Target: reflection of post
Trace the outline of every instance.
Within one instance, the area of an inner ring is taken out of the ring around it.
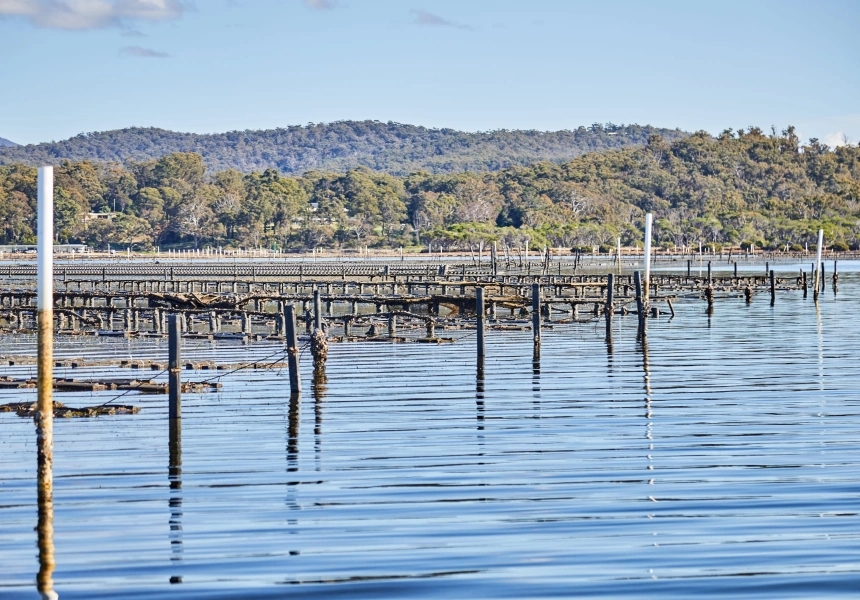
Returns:
[[[55,569],[53,534],[53,519],[54,515],[52,489],[52,468],[50,464],[45,468],[38,469],[37,488],[38,516],[37,533],[37,542],[39,553],[39,570],[37,576],[37,589],[43,600],[54,600],[59,597],[53,589],[53,573]]]
[[[53,573],[55,569],[53,535],[53,481],[52,476],[53,454],[53,370],[53,167],[40,167],[38,171],[37,190],[38,241],[37,298],[37,331],[38,375],[36,427],[37,445],[37,493],[38,511],[37,540],[39,551],[39,571],[37,575],[37,589],[43,599],[59,598],[53,589]]]
[[[541,288],[540,284],[536,283],[532,285],[532,318],[533,340],[534,352],[538,359],[540,355],[541,337],[541,318],[540,314],[541,310]]]
[[[170,492],[168,503],[170,512],[169,525],[169,541],[171,545],[171,555],[170,560],[177,568],[181,566],[182,560],[182,497],[181,493],[182,481],[182,449],[181,434],[182,420],[178,418],[169,419],[169,458],[168,477]],[[169,581],[172,585],[182,583],[182,575],[171,575]]]
[[[477,342],[477,356],[479,361],[483,359],[485,355],[484,346],[484,333],[485,311],[484,288],[479,286],[480,287],[476,287],[476,320]]]
[[[477,360],[476,377],[476,398],[477,420],[477,429],[480,431],[484,430],[485,410],[485,362],[483,356],[479,356]]]
[[[540,349],[539,345],[536,345],[533,352],[532,369],[532,389],[534,401],[533,403],[536,410],[539,410],[540,406],[540,394],[541,388],[540,384],[541,370],[541,362]],[[536,414],[534,418],[539,418]]]
[[[288,465],[288,471],[292,472],[297,471],[298,447],[299,439],[300,417],[300,394],[291,394],[289,402],[288,429],[287,455]]]
[[[314,429],[315,439],[315,451],[319,452],[320,448],[321,438],[322,414],[323,414],[322,407],[327,387],[327,377],[325,369],[325,362],[318,366],[316,362],[314,366],[312,385],[312,393],[315,403],[315,425]]]
[[[648,451],[646,455],[648,462],[648,470],[653,471],[654,467],[653,465],[652,452],[654,448],[653,444],[652,427],[652,393],[650,381],[650,371],[647,336],[643,336],[640,340],[640,349],[642,353],[642,357],[644,388],[645,396],[644,395],[645,406],[646,432],[645,436],[648,441]],[[649,478],[648,484],[653,485],[655,479]]]

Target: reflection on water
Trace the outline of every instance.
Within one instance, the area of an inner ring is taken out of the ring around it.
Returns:
[[[477,358],[476,373],[476,396],[477,428],[480,432],[484,430],[485,410],[485,358],[481,356]]]
[[[286,497],[285,502],[289,511],[297,511],[301,508],[298,503],[298,482],[295,475],[299,472],[299,446],[301,393],[294,393],[290,395],[288,413],[287,446],[287,472],[289,476],[286,486]],[[287,533],[292,536],[298,533],[295,527],[299,522],[293,514],[287,520],[288,525],[292,526]],[[293,552],[297,554],[298,550]]]
[[[300,405],[301,397],[299,393],[294,393],[290,395],[288,417],[287,459],[288,469],[289,472],[294,472],[298,470],[299,429],[300,429]]]
[[[43,599],[52,600],[60,597],[54,590],[53,574],[55,569],[54,542],[53,472],[51,461],[45,461],[37,471],[37,501],[38,511],[37,538],[39,569],[36,580],[38,591]],[[40,445],[45,444],[45,438],[40,436],[38,440]],[[47,453],[40,448],[38,454],[43,455]]]
[[[858,380],[856,308],[860,301],[860,279],[845,274],[837,298],[822,293],[817,306],[797,292],[785,292],[771,308],[767,296],[718,298],[719,308],[710,320],[699,297],[676,303],[677,319],[649,319],[647,334],[637,338],[638,317],[615,315],[609,340],[601,322],[593,326],[557,324],[544,330],[542,352],[536,355],[530,331],[504,331],[488,336],[487,359],[476,364],[471,340],[452,344],[332,344],[325,373],[314,373],[308,360],[301,373],[313,393],[290,398],[288,374],[269,369],[224,374],[219,392],[184,396],[183,428],[171,431],[170,446],[158,442],[168,425],[165,397],[128,395],[143,410],[137,415],[59,421],[55,477],[58,526],[56,584],[65,600],[123,597],[171,599],[314,597],[421,598],[582,597],[631,598],[754,597],[852,597],[860,568],[852,558],[860,546],[857,483],[860,461]],[[40,492],[38,531],[34,524],[32,424],[10,413],[0,413],[0,597],[16,600],[35,596],[33,542],[38,539],[40,589],[51,590],[50,497]],[[66,355],[130,353],[160,358],[167,347],[156,340],[85,340],[61,339]],[[188,341],[191,359],[239,363],[274,351],[267,341],[242,345]],[[68,405],[91,404],[93,395],[70,392],[63,399]],[[12,401],[29,391],[0,389],[0,397]],[[119,368],[67,371],[78,378]],[[211,372],[187,373],[188,380],[210,378]],[[3,372],[18,376],[29,367],[18,365]],[[169,491],[164,486],[164,463],[168,463]]]
[[[533,351],[532,362],[532,386],[533,406],[535,410],[534,418],[540,418],[541,401],[541,361],[540,346],[535,344]]]
[[[169,579],[170,584],[182,584],[182,568],[183,550],[182,525],[182,419],[169,419],[169,458],[168,469],[169,497],[168,504],[170,513],[169,524],[169,539],[171,551],[170,559],[172,574]]]
[[[327,378],[325,361],[319,361],[314,364],[311,390],[314,401],[314,436],[315,458],[317,462],[317,469],[319,470],[319,463],[321,451],[322,426],[323,418],[323,404],[327,389]]]

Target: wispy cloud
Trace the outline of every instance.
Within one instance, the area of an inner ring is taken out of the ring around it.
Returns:
[[[845,146],[850,144],[850,140],[848,138],[846,134],[841,131],[829,133],[823,137],[822,142],[833,148],[840,146]]]
[[[146,58],[167,58],[171,56],[169,54],[151,49],[146,48],[139,46],[127,46],[120,49],[119,54],[123,56]]]
[[[125,29],[119,34],[123,37],[139,38],[144,37],[148,37],[142,32],[137,30],[131,29]]]
[[[334,9],[337,5],[336,0],[302,0],[303,4],[307,7],[314,10],[330,10]]]
[[[183,0],[0,0],[0,18],[13,17],[21,18],[40,28],[72,30],[84,30],[114,27],[126,27],[133,22],[157,22],[179,18],[190,6]]]
[[[414,9],[410,12],[414,15],[414,24],[425,26],[450,27],[464,29],[473,29],[470,26],[454,22],[437,15],[421,9]]]

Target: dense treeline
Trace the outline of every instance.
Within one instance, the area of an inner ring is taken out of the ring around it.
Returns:
[[[745,244],[774,248],[815,243],[814,232],[823,226],[831,246],[860,248],[860,146],[831,149],[815,140],[802,147],[792,128],[768,136],[755,127],[714,137],[702,132],[671,143],[654,134],[643,147],[588,154],[562,164],[546,162],[489,173],[432,174],[422,170],[400,177],[360,167],[343,173],[310,170],[299,177],[286,176],[273,169],[244,174],[234,169],[208,173],[200,154],[175,153],[156,160],[124,163],[63,162],[55,171],[56,230],[59,241],[82,241],[97,247],[130,245],[142,249],[154,246],[233,246],[278,248],[424,246],[429,242],[455,249],[493,240],[515,247],[530,239],[532,246],[574,247],[612,244],[618,236],[626,246],[639,242],[644,211],[655,213],[655,235],[660,245]],[[22,165],[0,166],[0,243],[32,243],[35,229],[36,168]]]
[[[55,164],[60,160],[91,160],[97,162],[150,161],[175,152],[195,152],[201,154],[209,171],[233,169],[246,173],[274,168],[285,174],[299,175],[309,170],[344,171],[362,166],[375,170],[403,175],[420,170],[436,173],[471,171],[490,171],[547,160],[561,163],[588,152],[645,144],[649,135],[658,134],[671,141],[688,135],[682,131],[635,125],[596,124],[571,131],[548,132],[508,130],[474,133],[374,121],[344,121],[327,124],[314,124],[271,130],[234,132],[206,135],[173,132],[154,128],[132,128],[79,135],[64,141],[0,149],[0,164]]]

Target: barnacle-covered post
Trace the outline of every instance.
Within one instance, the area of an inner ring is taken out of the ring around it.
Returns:
[[[38,371],[36,424],[37,446],[37,497],[38,509],[37,542],[39,550],[39,570],[37,576],[37,589],[43,598],[58,598],[53,589],[53,573],[55,568],[53,534],[53,482],[52,475],[53,453],[53,281],[53,169],[50,165],[38,168],[37,191],[37,250],[38,254],[37,281],[37,341]]]

